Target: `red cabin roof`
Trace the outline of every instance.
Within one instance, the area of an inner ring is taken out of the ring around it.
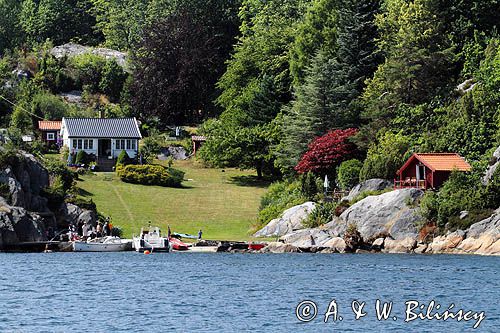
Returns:
[[[451,171],[455,170],[462,171],[471,171],[471,166],[461,156],[455,153],[414,153],[402,167],[398,170],[397,174],[400,174],[403,170],[407,168],[410,163],[416,159],[433,171]]]
[[[38,126],[39,130],[46,131],[59,131],[61,128],[61,121],[47,121],[43,120],[45,121],[40,121],[38,122]]]

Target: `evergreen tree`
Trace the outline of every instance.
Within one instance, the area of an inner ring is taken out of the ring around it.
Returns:
[[[376,51],[375,39],[377,34],[374,24],[375,16],[379,10],[379,1],[375,0],[358,1],[352,0],[345,0],[340,2],[338,12],[337,49],[333,55],[328,49],[320,51],[313,59],[303,84],[296,87],[295,99],[290,107],[284,108],[283,139],[277,148],[278,164],[285,170],[291,170],[297,163],[300,157],[307,149],[308,143],[316,136],[320,136],[331,129],[357,126],[359,122],[359,108],[356,104],[357,99],[363,91],[365,80],[372,75],[380,61]]]

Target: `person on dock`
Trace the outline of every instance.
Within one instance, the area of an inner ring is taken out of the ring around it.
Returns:
[[[198,233],[198,240],[201,240],[202,238],[202,233],[203,235],[201,228]]]
[[[109,219],[107,218],[104,224],[103,229],[104,233],[106,236],[110,236],[111,232],[110,231],[109,223]]]
[[[88,222],[85,222],[82,227],[82,237],[85,242],[88,238],[89,236],[90,226],[86,223]]]
[[[98,222],[97,225],[96,231],[96,235],[98,238],[103,237],[103,227],[101,222]]]

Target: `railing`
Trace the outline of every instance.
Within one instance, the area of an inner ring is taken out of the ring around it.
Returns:
[[[424,180],[418,180],[414,178],[410,178],[412,179],[398,180],[394,179],[394,189],[413,188],[423,189],[427,189],[427,182]]]

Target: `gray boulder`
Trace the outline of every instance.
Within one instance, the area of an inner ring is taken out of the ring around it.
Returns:
[[[303,222],[307,219],[309,215],[314,209],[316,205],[314,202],[307,202],[305,203],[288,209],[279,217],[270,221],[267,225],[260,230],[255,233],[253,237],[265,237],[282,236],[290,233],[296,230],[304,229]]]
[[[483,179],[483,184],[488,184],[497,169],[499,168],[500,164],[500,145],[493,154],[490,164],[489,168],[487,170],[485,175]]]
[[[40,216],[21,207],[14,207],[7,204],[5,200],[1,197],[0,202],[0,250],[10,246],[14,246],[19,242],[33,242],[46,240],[43,220]]]
[[[73,43],[68,43],[52,48],[50,52],[55,58],[61,58],[66,57],[70,58],[76,56],[88,53],[94,54],[102,57],[106,59],[115,59],[116,61],[122,68],[126,69],[127,65],[127,53],[111,49],[105,48],[95,48],[81,45]]]
[[[354,224],[364,240],[367,241],[381,235],[390,235],[394,240],[404,239],[410,237],[416,238],[417,234],[416,223],[422,219],[417,208],[412,206],[423,195],[423,191],[416,189],[402,189],[389,192],[376,196],[369,196],[350,207],[341,214],[339,218],[331,222],[326,226],[333,235],[343,235],[349,225]]]
[[[166,147],[161,149],[160,154],[157,156],[159,160],[165,160],[171,157],[175,160],[184,160],[188,159],[188,155],[186,151],[183,147],[175,146],[169,146],[171,147]]]
[[[341,201],[351,201],[359,195],[364,192],[369,191],[379,191],[384,190],[393,186],[393,183],[387,180],[381,179],[371,179],[363,182],[355,186],[350,192],[347,196],[342,198]]]
[[[324,244],[328,242],[332,239],[332,235],[327,232],[329,231],[316,228],[309,229],[304,229],[292,232],[280,238],[284,243],[292,245],[299,248],[320,247],[324,247]]]

